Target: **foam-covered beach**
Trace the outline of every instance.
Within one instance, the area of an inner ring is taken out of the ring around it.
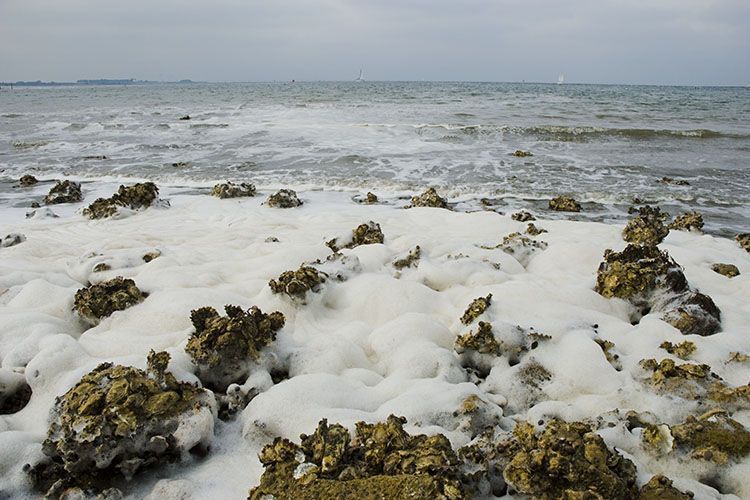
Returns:
[[[0,416],[0,497],[35,497],[47,486],[54,495],[90,493],[133,498],[243,498],[249,494],[297,497],[370,491],[416,491],[449,498],[524,495],[539,497],[663,498],[691,491],[695,498],[750,498],[750,308],[750,254],[734,239],[706,235],[695,227],[665,229],[672,219],[644,209],[631,215],[629,254],[622,224],[570,221],[548,208],[514,216],[488,208],[472,212],[407,205],[415,202],[390,195],[368,200],[363,191],[298,191],[301,205],[282,209],[267,202],[279,186],[234,191],[240,198],[211,196],[211,186],[185,188],[165,185],[141,207],[118,190],[119,182],[83,182],[81,202],[1,209],[3,235],[14,235],[0,251],[0,386],[6,414]],[[95,286],[120,277],[133,284],[95,302]],[[22,188],[41,199],[54,184],[43,182]],[[236,333],[247,342],[234,345]]]

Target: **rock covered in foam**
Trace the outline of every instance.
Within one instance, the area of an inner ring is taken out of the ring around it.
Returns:
[[[304,202],[299,199],[296,192],[290,189],[281,189],[267,198],[266,203],[269,207],[280,208],[292,208],[301,206]]]
[[[80,183],[72,181],[66,179],[62,181],[58,181],[50,190],[48,194],[43,198],[44,203],[48,205],[52,204],[73,203],[80,202],[83,198]]]
[[[223,199],[229,198],[248,197],[256,196],[256,186],[250,183],[242,183],[236,184],[230,181],[226,181],[228,182],[216,184],[212,189],[211,195]]]
[[[0,415],[12,414],[17,412],[24,408],[30,400],[32,393],[31,389],[22,373],[5,368],[0,368]]]
[[[197,375],[204,385],[214,390],[223,391],[232,383],[239,382],[248,375],[259,358],[261,350],[275,340],[276,334],[284,325],[285,319],[282,313],[277,311],[269,314],[263,313],[259,308],[254,306],[247,311],[243,311],[240,307],[229,305],[225,307],[226,316],[221,316],[213,307],[204,307],[191,311],[191,319],[195,330],[191,335],[185,349],[192,359],[197,368]]]
[[[98,324],[100,320],[111,315],[114,311],[120,311],[139,303],[147,297],[136,285],[132,279],[118,277],[80,289],[75,293],[74,309],[85,321],[92,325]]]
[[[321,284],[325,282],[325,275],[313,267],[304,265],[298,269],[283,272],[277,279],[273,279],[269,281],[269,286],[273,293],[283,293],[293,298],[304,300],[307,292],[310,291],[315,292],[319,290]]]
[[[2,238],[0,241],[0,248],[11,247],[22,243],[26,240],[26,236],[22,234],[18,233],[10,233]]]
[[[165,371],[170,358],[166,352],[156,353],[150,352],[147,371],[131,367],[103,363],[87,374],[72,388],[55,401],[47,437],[42,446],[46,459],[40,463],[26,468],[37,488],[54,497],[63,496],[68,488],[76,487],[94,493],[103,491],[119,478],[129,480],[140,470],[166,462],[179,460],[194,448],[206,449],[212,439],[215,402],[211,393],[191,384],[177,381],[171,373]]]
[[[335,252],[345,248],[353,248],[362,245],[375,244],[384,242],[384,235],[379,224],[370,220],[368,223],[361,224],[351,231],[351,235],[347,237],[331,239],[325,244]]]
[[[157,201],[159,190],[157,186],[151,182],[139,183],[129,186],[120,185],[118,191],[109,198],[99,198],[83,210],[83,215],[91,219],[99,219],[111,217],[117,214],[120,208],[125,208],[133,210],[137,210],[150,207]]]
[[[259,457],[265,469],[258,486],[250,491],[249,499],[260,499],[269,497],[313,499],[322,498],[409,498],[430,500],[436,498],[458,499],[469,498],[463,487],[459,460],[446,437],[440,434],[430,436],[409,434],[402,428],[407,419],[390,415],[386,422],[371,424],[358,421],[353,438],[346,428],[338,424],[328,425],[327,420],[321,420],[313,435],[301,435],[299,445],[280,437],[262,449]]]
[[[647,205],[638,209],[638,215],[628,222],[622,234],[624,240],[630,243],[641,245],[654,246],[662,242],[669,232],[669,228],[663,224],[669,215],[664,213],[657,207],[652,207]]]
[[[581,207],[580,203],[573,198],[568,196],[559,196],[550,200],[548,205],[551,210],[559,211],[574,212],[581,212]]]
[[[421,256],[421,249],[418,244],[414,249],[410,250],[406,256],[397,258],[391,264],[398,270],[402,270],[406,268],[414,267],[418,267]]]
[[[447,199],[441,197],[433,187],[429,187],[423,194],[412,196],[411,203],[407,208],[416,207],[427,207],[448,209]]]

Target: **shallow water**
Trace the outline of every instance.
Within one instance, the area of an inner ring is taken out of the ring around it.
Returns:
[[[10,182],[26,172],[47,179],[67,175],[85,178],[146,178],[173,185],[205,183],[219,179],[248,180],[263,186],[365,190],[399,195],[433,185],[454,200],[469,202],[460,208],[473,208],[481,197],[494,198],[499,211],[521,208],[544,209],[548,197],[566,192],[589,204],[579,218],[622,222],[633,197],[661,204],[672,213],[694,208],[705,214],[707,232],[727,235],[750,228],[750,94],[743,88],[402,82],[204,84],[97,87],[27,88],[0,91],[0,146],[1,204],[28,203],[10,190]],[[657,183],[663,175],[689,181],[689,187]],[[516,158],[511,153],[517,149],[530,150],[534,157]]]

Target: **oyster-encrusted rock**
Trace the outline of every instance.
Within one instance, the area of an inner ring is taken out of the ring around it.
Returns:
[[[536,219],[530,212],[523,210],[520,211],[512,214],[511,217],[513,220],[521,222],[525,222],[532,221],[536,220]]]
[[[68,180],[59,181],[52,187],[47,195],[43,199],[44,203],[48,205],[52,204],[71,203],[81,202],[83,198],[80,183]]]
[[[541,234],[549,232],[546,229],[540,228],[535,225],[532,223],[528,223],[526,231],[525,231],[527,235],[533,236],[537,236]]]
[[[605,297],[616,297],[626,299],[645,296],[664,282],[666,286],[670,287],[676,292],[681,292],[686,289],[687,283],[681,270],[674,260],[670,258],[666,251],[662,251],[654,246],[641,246],[630,244],[622,251],[618,252],[606,250],[604,254],[604,260],[600,265],[597,273],[596,292]]]
[[[461,318],[461,322],[465,325],[469,325],[478,317],[485,312],[490,305],[492,296],[491,292],[485,297],[480,297],[473,300],[469,305]]]
[[[703,216],[697,212],[686,212],[677,216],[673,222],[669,226],[670,229],[688,231],[692,230],[701,231],[704,225]]]
[[[740,272],[736,265],[723,263],[716,263],[712,265],[711,269],[715,272],[729,278],[732,278],[740,275]]]
[[[290,189],[282,189],[268,197],[265,203],[270,207],[279,208],[292,208],[301,206],[304,202],[299,199],[296,192]]]
[[[159,353],[150,352],[148,371],[109,363],[103,363],[83,377],[73,388],[56,400],[47,437],[42,446],[47,461],[26,468],[39,489],[54,497],[60,496],[67,488],[76,487],[95,493],[106,489],[113,481],[123,478],[128,480],[142,469],[166,462],[178,460],[193,448],[206,448],[212,438],[215,402],[212,394],[191,384],[177,381],[171,373],[165,371],[170,356],[165,352]]]
[[[0,415],[12,414],[18,412],[26,406],[32,395],[32,391],[26,380],[25,376],[21,373],[3,368],[0,368]]]
[[[392,264],[397,270],[401,270],[405,268],[414,267],[418,267],[421,256],[421,249],[418,245],[409,252],[407,256],[400,258],[395,259]]]
[[[151,206],[157,201],[159,190],[157,186],[151,182],[139,183],[129,186],[120,185],[117,192],[109,198],[98,198],[83,210],[83,215],[91,219],[100,219],[115,216],[118,212],[119,208],[127,208],[133,210],[137,210]]]
[[[441,208],[448,209],[447,199],[440,197],[436,190],[432,186],[423,193],[419,195],[412,196],[411,201],[411,205],[406,208],[415,207],[426,207]]]
[[[321,284],[327,279],[322,273],[313,267],[304,265],[295,271],[285,271],[276,279],[269,280],[269,286],[273,293],[283,293],[293,298],[304,299],[307,292],[310,291],[315,292],[319,290]]]
[[[0,241],[0,248],[11,247],[17,245],[26,241],[26,236],[22,234],[18,233],[11,233],[1,238]]]
[[[39,182],[37,178],[32,175],[27,174],[22,176],[19,180],[19,185],[22,187],[29,187],[34,185],[38,183]]]
[[[696,351],[697,347],[693,342],[689,341],[684,341],[678,344],[674,344],[668,341],[663,341],[659,347],[665,350],[670,354],[674,355],[682,359],[687,359]]]
[[[256,186],[250,183],[242,183],[236,184],[228,180],[226,183],[220,183],[215,185],[212,190],[211,195],[221,199],[243,197],[251,197],[256,195]]]
[[[638,500],[690,500],[695,497],[691,491],[683,492],[674,487],[672,481],[668,478],[659,474],[652,477],[639,491]]]
[[[284,326],[285,319],[282,313],[277,311],[270,314],[263,313],[259,308],[254,306],[245,312],[239,307],[228,304],[225,308],[226,316],[222,316],[212,307],[204,307],[191,311],[191,320],[195,329],[189,339],[185,349],[192,359],[197,368],[197,375],[204,385],[216,391],[225,391],[230,384],[244,382],[243,377],[247,377],[254,363],[259,359],[260,351],[275,340],[277,331]]]
[[[556,211],[577,212],[581,211],[581,204],[571,197],[567,196],[559,196],[554,198],[549,201],[549,208]]]
[[[748,252],[750,252],[750,233],[742,233],[735,236],[735,240],[737,241],[740,246]]]
[[[615,451],[610,451],[600,436],[594,432],[590,426],[581,422],[568,423],[552,419],[539,434],[531,423],[520,422],[514,430],[513,439],[497,444],[509,461],[503,470],[503,476],[508,485],[516,492],[540,499],[568,499],[599,498],[628,500],[637,497],[635,464]]]
[[[652,207],[647,205],[638,209],[638,216],[630,220],[623,231],[622,235],[624,240],[631,243],[642,245],[654,246],[661,242],[669,234],[669,228],[663,224],[668,216],[657,207]]]
[[[353,248],[362,245],[383,243],[384,239],[384,235],[378,223],[371,221],[360,225],[356,228],[352,230],[351,235],[347,238],[336,238],[332,239],[325,244],[335,252],[345,248]]]
[[[80,289],[75,293],[74,309],[85,321],[92,325],[98,324],[100,320],[111,315],[114,311],[120,311],[139,303],[145,299],[146,295],[138,288],[133,280],[120,277],[119,277]]]
[[[249,499],[257,500],[267,497],[305,499],[334,498],[402,498],[432,500],[437,498],[456,499],[469,498],[463,487],[459,461],[447,438],[440,434],[431,436],[407,434],[403,428],[404,418],[391,415],[386,422],[373,424],[358,422],[353,439],[347,429],[338,424],[329,425],[324,418],[311,436],[301,435],[301,444],[297,445],[286,439],[278,438],[262,449],[259,457],[265,469],[258,486],[250,490]]]

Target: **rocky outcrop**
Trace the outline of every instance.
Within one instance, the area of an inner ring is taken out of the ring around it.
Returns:
[[[448,204],[446,199],[441,197],[433,187],[429,187],[423,194],[412,196],[411,203],[407,208],[418,207],[427,207],[448,209]]]

